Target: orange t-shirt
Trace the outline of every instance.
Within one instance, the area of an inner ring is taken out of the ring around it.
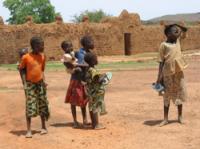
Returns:
[[[43,74],[45,67],[45,58],[44,54],[37,54],[29,53],[25,55],[22,58],[19,68],[21,69],[25,68],[26,70],[26,80],[31,82],[36,83],[42,80],[43,78]]]

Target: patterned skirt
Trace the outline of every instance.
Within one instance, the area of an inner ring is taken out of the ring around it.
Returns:
[[[103,85],[94,85],[94,86],[87,88],[87,91],[89,99],[89,111],[92,111],[94,113],[98,112],[98,113],[102,114],[106,113],[105,100],[104,102],[105,90],[105,86]]]
[[[50,116],[49,108],[48,103],[49,105],[47,98],[46,92],[46,88],[43,81],[37,82],[39,83],[34,83],[27,81],[25,90],[26,98],[26,113],[27,117],[35,117],[39,115],[42,116],[44,116],[47,121]]]
[[[164,99],[164,104],[167,105],[169,104],[170,100],[172,100],[174,104],[178,105],[182,104],[182,102],[186,101],[187,95],[185,83],[184,76],[183,72],[182,71],[177,73],[176,73],[173,75],[168,76],[164,76],[164,84],[165,88]]]
[[[82,81],[74,80],[70,80],[70,84],[69,84],[65,100],[65,103],[70,103],[72,105],[83,107],[85,107],[87,104],[88,100],[85,90],[85,86],[80,82]]]

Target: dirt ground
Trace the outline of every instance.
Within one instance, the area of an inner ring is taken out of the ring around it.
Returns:
[[[46,76],[48,84],[48,97],[51,108],[51,118],[47,123],[49,134],[42,136],[39,134],[40,126],[40,121],[38,117],[33,119],[32,127],[34,134],[32,139],[26,139],[24,136],[26,132],[25,113],[25,99],[24,94],[19,76],[16,71],[0,71],[0,149],[200,149],[200,103],[200,56],[197,57],[192,57],[189,62],[190,66],[185,72],[189,97],[188,102],[184,104],[184,116],[185,124],[181,125],[176,122],[177,116],[177,111],[175,106],[171,104],[169,117],[171,121],[169,125],[162,127],[157,127],[163,117],[163,105],[162,98],[158,96],[156,92],[151,87],[151,83],[156,80],[157,73],[157,69],[132,71],[123,71],[113,72],[113,78],[107,89],[106,100],[107,109],[109,113],[101,118],[101,122],[106,126],[105,130],[96,131],[89,129],[72,129],[72,119],[69,105],[64,103],[64,99],[69,79],[69,75],[64,72],[47,72]],[[78,109],[78,118],[81,123],[81,116],[80,109]]]

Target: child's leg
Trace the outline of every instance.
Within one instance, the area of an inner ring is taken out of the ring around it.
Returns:
[[[102,103],[100,115],[106,115],[108,112],[107,113],[106,108],[105,101],[102,102]]]
[[[92,111],[90,111],[90,116],[92,124],[92,128],[94,129],[96,124],[94,117],[94,115]]]
[[[39,116],[41,117],[41,121],[42,127],[40,135],[41,133],[41,135],[46,134],[47,134],[47,131],[45,121],[45,116]]]
[[[87,116],[87,114],[86,107],[81,107],[81,109],[83,120],[83,125],[88,125]]]
[[[106,128],[101,124],[99,122],[99,114],[100,113],[97,112],[93,113],[94,119],[94,125],[95,127],[93,128],[97,130],[104,129]]]
[[[46,129],[45,118],[44,116],[40,116],[41,118],[42,129]]]
[[[164,105],[164,119],[160,124],[159,126],[161,127],[167,124],[168,124],[168,116],[170,104],[166,105]]]
[[[26,116],[27,126],[27,131],[26,138],[32,138],[31,125],[31,117]]]
[[[74,122],[74,126],[72,127],[77,128],[79,125],[78,124],[76,112],[76,106],[75,105],[71,105],[71,110]]]
[[[183,122],[182,115],[182,111],[183,105],[182,104],[177,106],[178,110],[178,122],[182,124]]]

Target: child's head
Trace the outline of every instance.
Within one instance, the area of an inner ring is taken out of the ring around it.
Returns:
[[[83,36],[81,39],[81,44],[86,51],[90,50],[91,48],[91,50],[94,49],[94,42],[91,36],[85,35],[87,36]]]
[[[92,67],[93,67],[98,64],[98,60],[96,55],[90,52],[91,53],[86,53],[86,54],[84,58],[85,62],[88,63],[89,66]]]
[[[73,51],[73,46],[71,42],[69,41],[64,41],[61,43],[61,47],[65,53],[69,53]]]
[[[39,53],[44,51],[44,42],[42,38],[40,37],[35,36],[31,38],[30,43],[32,49],[34,53]]]
[[[19,49],[19,54],[20,60],[23,56],[24,55],[28,53],[28,48],[21,48],[23,49]]]
[[[165,28],[164,32],[168,40],[174,41],[178,40],[176,39],[179,38],[180,34],[180,30],[176,24],[171,24],[173,25],[169,25],[165,26]]]

